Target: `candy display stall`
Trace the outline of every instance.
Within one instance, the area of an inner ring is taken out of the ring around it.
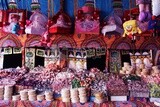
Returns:
[[[84,2],[76,0],[70,1],[64,0],[54,1],[48,0],[48,17],[44,13],[46,4],[42,1],[37,0],[27,1],[29,2],[18,0],[20,1],[11,0],[9,3],[9,9],[4,10],[0,10],[0,37],[0,106],[11,106],[9,105],[30,107],[34,106],[69,107],[67,106],[79,107],[83,106],[86,107],[109,106],[126,107],[139,106],[156,107],[153,103],[158,104],[160,95],[159,93],[160,83],[159,53],[160,47],[160,36],[153,36],[154,34],[159,35],[158,32],[159,17],[157,12],[156,16],[146,9],[155,11],[158,8],[154,2],[152,2],[152,7],[148,7],[151,2],[145,2],[148,0],[135,0],[131,2],[134,4],[138,1],[139,8],[132,9],[123,7],[125,3],[131,3],[124,0],[108,0],[108,2],[100,0],[84,0]],[[153,18],[146,16],[147,20],[143,19],[143,13],[154,15]],[[30,4],[31,8],[25,8],[28,10],[23,10],[25,7],[23,3]],[[110,6],[113,8],[113,12],[109,12]],[[151,23],[155,22],[154,26],[147,26]],[[107,5],[105,12],[102,7]],[[144,11],[142,5],[146,6]],[[136,100],[138,99],[143,99],[143,101]],[[74,10],[74,17],[72,14]]]

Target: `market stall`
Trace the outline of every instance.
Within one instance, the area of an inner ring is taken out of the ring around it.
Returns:
[[[7,106],[30,107],[42,106],[53,107],[106,107],[110,106],[117,107],[134,107],[138,106],[153,107],[159,106],[160,100],[160,71],[159,64],[160,60],[159,55],[160,51],[160,37],[155,35],[159,35],[159,12],[155,12],[160,8],[154,3],[157,1],[143,0],[134,0],[130,2],[123,0],[104,1],[100,0],[84,0],[84,2],[78,0],[68,1],[69,0],[41,1],[37,0],[27,1],[20,0],[20,1],[11,0],[8,2],[1,0],[3,5],[0,11],[0,106],[7,107]],[[9,9],[4,10],[5,6]],[[129,7],[125,7],[126,3]]]

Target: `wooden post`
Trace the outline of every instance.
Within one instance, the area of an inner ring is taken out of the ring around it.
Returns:
[[[50,18],[50,0],[48,0],[48,18]]]
[[[78,0],[74,0],[74,16],[76,16],[78,5]]]
[[[51,15],[52,13],[51,17],[55,16],[54,15],[54,0],[51,0],[51,13],[52,11]]]

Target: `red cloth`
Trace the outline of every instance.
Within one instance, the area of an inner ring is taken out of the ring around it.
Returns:
[[[83,104],[77,103],[78,104],[64,103],[60,101],[47,102],[45,101],[40,102],[36,101],[35,102],[25,101],[15,101],[17,102],[9,101],[5,101],[1,100],[0,103],[0,107],[35,107],[39,106],[48,107],[72,107],[74,104],[74,107],[116,107],[116,103],[115,105],[116,102],[106,102],[102,104],[96,104],[91,102]],[[152,103],[150,102],[146,102],[148,103],[141,101],[132,101],[132,103],[135,103],[137,107],[158,107],[156,106]],[[130,104],[129,106],[127,105],[123,105],[123,103],[119,106],[122,107],[130,107]]]

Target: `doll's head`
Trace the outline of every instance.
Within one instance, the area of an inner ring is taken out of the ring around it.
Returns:
[[[16,14],[12,14],[11,17],[11,22],[15,22],[15,23],[19,22],[20,16]]]
[[[107,23],[110,24],[116,24],[114,17],[111,16],[111,18],[110,16]]]
[[[63,15],[59,15],[58,20],[64,21],[62,20],[64,20]]]
[[[89,21],[93,19],[92,15],[90,14],[86,14],[85,17],[86,21]]]

